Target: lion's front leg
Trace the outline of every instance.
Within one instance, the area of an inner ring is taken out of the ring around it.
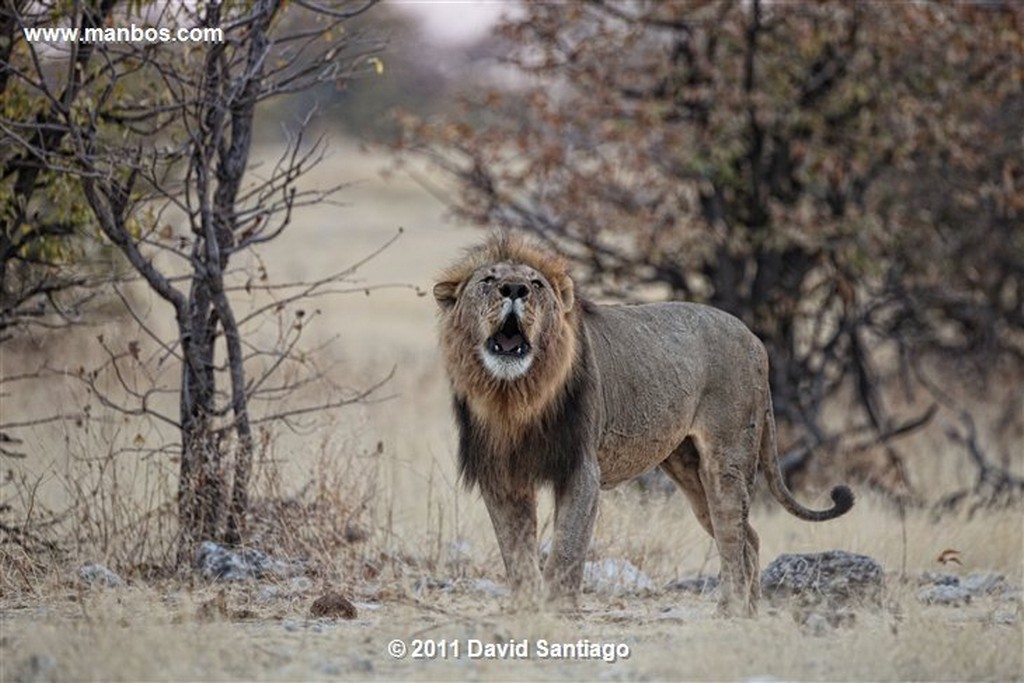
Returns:
[[[531,490],[511,492],[490,490],[485,486],[481,486],[481,493],[491,518],[510,584],[517,602],[538,603],[541,596],[542,581],[539,566],[537,546],[537,516],[535,491]]]
[[[582,581],[586,554],[589,547],[597,514],[601,475],[595,458],[585,458],[562,492],[556,491],[556,500],[554,536],[550,553],[545,566],[544,574],[549,599],[557,601],[566,600],[574,603],[578,596]]]

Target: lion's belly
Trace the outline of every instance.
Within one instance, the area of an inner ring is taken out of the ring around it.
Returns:
[[[598,459],[601,473],[600,482],[602,488],[608,489],[637,476],[658,465],[679,445],[686,434],[674,433],[667,438],[651,438],[639,439],[613,435],[606,436],[598,450]]]
[[[685,438],[692,428],[696,403],[686,391],[687,383],[674,384],[676,390],[669,392],[620,385],[617,391],[605,394],[605,420],[598,442],[597,455],[601,470],[601,485],[607,488],[646,472],[666,459]],[[620,407],[629,406],[630,410],[608,410],[609,401]]]

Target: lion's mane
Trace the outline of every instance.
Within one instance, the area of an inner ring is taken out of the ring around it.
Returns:
[[[482,244],[467,250],[460,259],[440,274],[439,282],[459,297],[474,295],[464,288],[477,270],[505,262],[523,264],[542,274],[554,288],[546,295],[560,297],[563,315],[535,333],[536,358],[530,372],[515,381],[499,380],[486,370],[479,357],[478,343],[459,311],[441,311],[441,346],[452,388],[455,416],[460,425],[460,472],[468,486],[487,478],[492,485],[522,490],[540,483],[551,483],[558,489],[564,486],[580,461],[584,433],[593,428],[593,402],[589,396],[588,370],[582,363],[585,340],[581,333],[582,302],[575,298],[566,260],[517,235],[498,234]]]

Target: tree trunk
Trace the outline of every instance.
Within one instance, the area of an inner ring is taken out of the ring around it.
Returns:
[[[219,540],[221,527],[224,517],[225,474],[220,451],[213,427],[215,390],[214,365],[214,345],[216,337],[216,319],[213,315],[208,290],[202,281],[194,279],[186,319],[179,322],[179,335],[183,345],[182,384],[180,396],[182,451],[179,475],[178,505],[179,509],[179,564],[188,560],[195,543],[204,540]]]

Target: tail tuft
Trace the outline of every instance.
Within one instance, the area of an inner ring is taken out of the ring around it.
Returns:
[[[846,513],[853,507],[854,501],[854,495],[852,491],[848,486],[841,485],[834,487],[831,491],[831,496],[834,506],[830,511],[830,516],[834,518]]]

